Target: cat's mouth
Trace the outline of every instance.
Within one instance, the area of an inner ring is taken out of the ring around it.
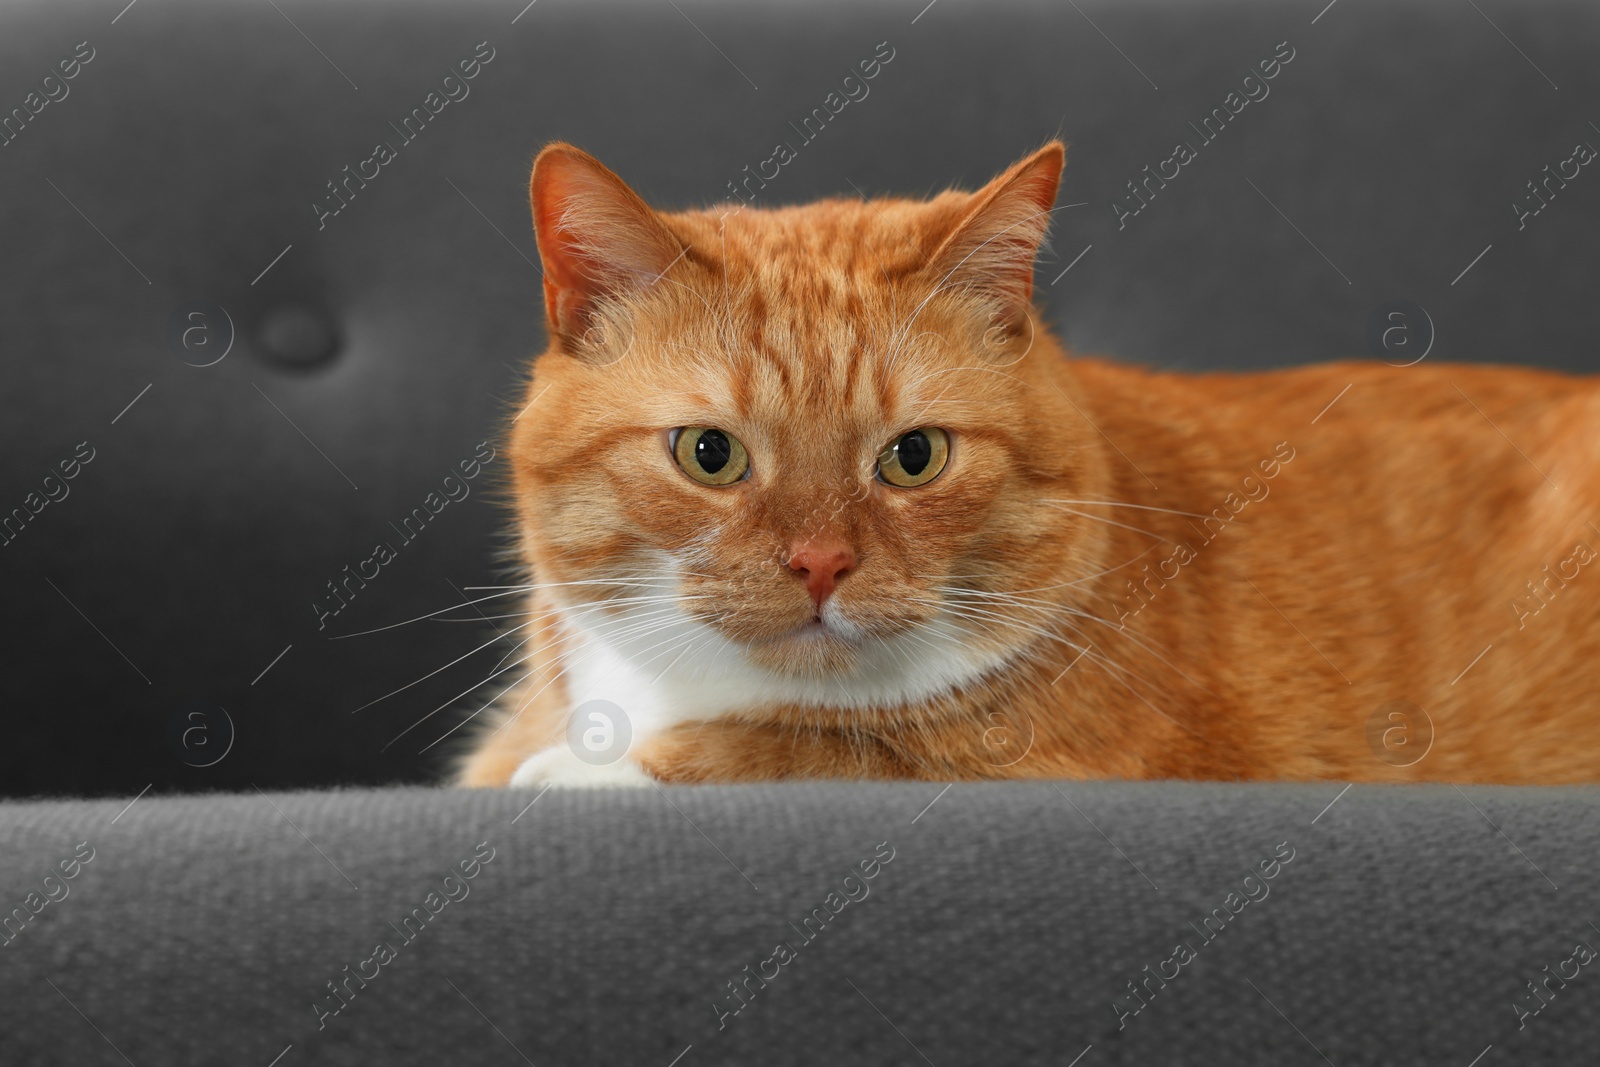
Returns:
[[[848,623],[827,618],[823,616],[816,615],[786,630],[751,641],[745,645],[746,655],[756,664],[782,673],[821,676],[847,672],[854,667],[866,635]]]
[[[846,633],[844,629],[829,622],[820,615],[814,615],[811,619],[776,637],[768,640],[780,641],[789,640],[813,641],[821,639],[832,638],[851,643],[859,643],[859,637]]]

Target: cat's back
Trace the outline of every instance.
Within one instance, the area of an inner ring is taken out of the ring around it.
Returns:
[[[1344,361],[1257,372],[1188,373],[1153,369],[1102,359],[1071,359],[1070,366],[1086,413],[1103,433],[1149,474],[1147,464],[1177,474],[1215,466],[1225,481],[1233,466],[1254,464],[1256,455],[1280,442],[1327,458],[1334,478],[1367,483],[1384,478],[1406,482],[1423,470],[1468,482],[1531,473],[1560,486],[1557,469],[1586,500],[1597,498],[1594,488],[1600,477],[1600,378],[1520,366],[1426,362],[1402,367],[1371,361]]]
[[[1071,364],[1085,409],[1112,447],[1113,499],[1185,513],[1148,512],[1136,522],[1168,542],[1188,544],[1193,563],[1158,573],[1165,582],[1149,609],[1138,608],[1143,634],[1163,647],[1186,649],[1217,691],[1243,693],[1241,706],[1260,716],[1260,763],[1276,774],[1408,777],[1416,772],[1374,761],[1363,731],[1368,712],[1402,697],[1426,709],[1441,733],[1425,772],[1482,781],[1592,781],[1600,726],[1592,711],[1600,686],[1591,664],[1600,653],[1600,527],[1600,379],[1522,367],[1425,363],[1405,368],[1351,361],[1256,373],[1183,374],[1082,359]],[[1302,765],[1307,724],[1328,732],[1327,750]],[[1130,533],[1129,556],[1149,546]],[[1515,709],[1516,730],[1506,730],[1506,709]]]
[[[1255,420],[1268,409],[1288,428],[1303,413],[1302,424],[1315,424],[1349,399],[1368,417],[1414,418],[1457,414],[1455,407],[1477,405],[1485,414],[1508,413],[1528,405],[1554,405],[1600,397],[1600,377],[1518,365],[1425,362],[1404,366],[1361,360],[1347,360],[1255,371],[1189,371],[1161,369],[1097,357],[1072,358],[1072,371],[1095,402],[1115,404],[1137,397],[1137,406],[1187,420],[1203,413],[1212,420]]]

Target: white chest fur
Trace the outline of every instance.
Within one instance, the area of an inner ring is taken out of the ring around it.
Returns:
[[[901,706],[920,703],[975,680],[1004,662],[999,654],[977,652],[961,629],[940,619],[912,634],[865,641],[856,670],[847,675],[819,678],[783,675],[752,664],[739,645],[674,605],[659,603],[614,614],[591,608],[561,610],[560,617],[570,636],[563,644],[561,659],[572,709],[581,712],[586,702],[603,701],[619,709],[634,748],[678,723],[720,717],[736,710],[795,704],[846,709]],[[566,746],[554,746],[527,759],[512,779],[512,785],[637,785],[649,782],[640,766],[626,756],[597,766],[578,757]],[[853,625],[841,616],[831,621],[847,633]],[[830,602],[824,611],[838,611]]]

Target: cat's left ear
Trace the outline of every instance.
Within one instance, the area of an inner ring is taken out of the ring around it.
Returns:
[[[997,321],[1011,329],[1024,324],[1031,299],[1035,259],[1045,237],[1065,160],[1065,145],[1057,139],[1019,161],[971,196],[971,205],[933,255],[930,265],[941,285],[972,288],[991,300]]]
[[[544,266],[544,286],[550,330],[573,355],[582,355],[586,331],[593,325],[598,307],[608,298],[619,298],[653,284],[683,254],[683,247],[651,209],[622,179],[592,156],[571,145],[559,142],[548,145],[536,159],[530,181],[530,195],[539,253]]]

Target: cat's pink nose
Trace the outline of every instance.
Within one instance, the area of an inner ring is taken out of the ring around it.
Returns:
[[[840,540],[809,542],[796,547],[787,560],[787,566],[806,582],[808,592],[819,610],[826,599],[835,589],[839,579],[855,565],[856,557],[850,547]]]

